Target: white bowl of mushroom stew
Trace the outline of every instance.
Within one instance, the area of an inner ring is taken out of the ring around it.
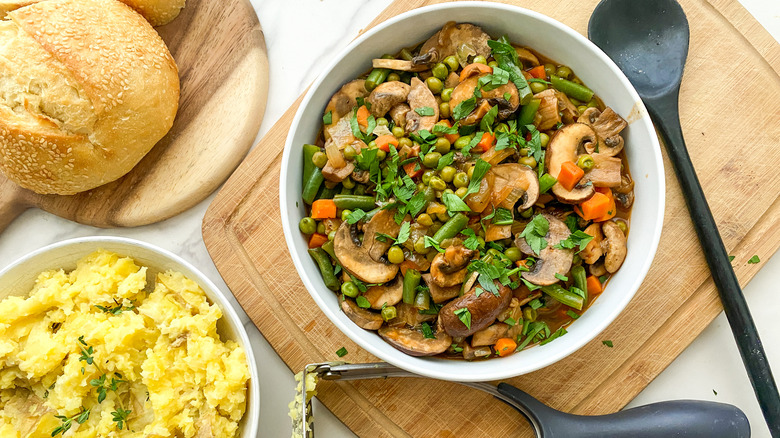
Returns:
[[[594,45],[569,28],[545,16],[516,7],[489,3],[460,2],[421,8],[388,20],[362,35],[336,57],[307,93],[293,122],[284,149],[279,198],[286,241],[299,274],[318,306],[347,336],[379,358],[417,374],[448,380],[471,381],[495,380],[528,373],[564,358],[592,339],[617,317],[633,296],[650,267],[660,236],[664,205],[664,177],[659,144],[641,100],[618,68]],[[422,274],[419,288],[414,270]],[[447,118],[456,128],[441,125]]]

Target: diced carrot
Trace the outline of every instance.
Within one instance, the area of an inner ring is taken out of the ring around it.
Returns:
[[[610,204],[610,200],[608,196],[597,191],[591,198],[574,207],[574,211],[584,219],[587,220],[593,220],[601,217],[607,214]]]
[[[599,279],[596,276],[592,275],[587,277],[586,281],[587,289],[587,294],[598,294],[603,291],[603,287]]]
[[[419,266],[415,263],[409,260],[404,260],[399,266],[402,275],[406,275],[406,271],[409,269],[417,270],[421,270]]]
[[[610,202],[610,206],[607,210],[606,214],[600,217],[593,219],[596,222],[602,222],[613,218],[616,214],[617,209],[615,201],[614,196],[611,189],[607,187],[597,187],[596,190],[597,192],[605,195],[609,198]]]
[[[477,145],[481,152],[487,152],[491,147],[495,143],[496,139],[495,135],[488,133],[490,132],[484,132],[481,139]]]
[[[328,242],[328,237],[323,234],[315,233],[313,234],[312,234],[308,243],[308,247],[311,248],[317,248],[321,247],[324,243]]]
[[[546,73],[545,69],[543,65],[539,65],[527,71],[533,77],[539,79],[546,79]]]
[[[402,165],[407,175],[411,178],[415,178],[421,175],[423,172],[422,166],[416,161],[412,162]]]
[[[330,199],[320,199],[313,202],[311,212],[311,218],[316,219],[337,218],[337,209],[336,205],[334,201]]]
[[[529,268],[526,259],[522,259],[524,260],[519,260],[515,263],[518,267],[522,267],[527,269]]]
[[[366,106],[364,105],[359,108],[358,108],[356,116],[358,124],[365,129],[368,125],[368,118],[370,114],[370,113]]]
[[[476,74],[485,74],[492,73],[493,69],[488,65],[476,63],[472,63],[464,67],[460,75],[459,79],[461,82]]]
[[[453,134],[445,134],[444,137],[446,139],[452,144],[461,136],[457,133]],[[440,123],[445,125],[448,127],[452,127],[452,125],[449,120],[443,120],[438,123]]]
[[[391,144],[397,148],[399,144],[399,142],[397,138],[391,134],[386,134],[378,137],[374,140],[376,143],[378,148],[386,152],[390,152],[389,145]]]
[[[582,178],[584,175],[584,170],[579,167],[572,161],[567,161],[562,163],[559,175],[557,177],[558,183],[560,183],[566,190],[571,191]]]
[[[495,342],[494,348],[497,354],[502,357],[512,354],[517,348],[517,343],[513,339],[509,338],[500,338]]]

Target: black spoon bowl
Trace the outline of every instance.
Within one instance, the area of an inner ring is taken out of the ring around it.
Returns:
[[[663,139],[678,178],[698,236],[738,347],[771,434],[775,438],[780,437],[780,396],[759,336],[710,210],[686,148],[679,119],[678,98],[689,45],[689,26],[684,12],[676,0],[602,0],[593,12],[588,27],[589,38],[617,64],[641,96]]]

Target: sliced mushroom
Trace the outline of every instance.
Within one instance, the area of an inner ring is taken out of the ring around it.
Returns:
[[[594,264],[603,254],[603,250],[602,245],[604,237],[599,223],[593,223],[587,227],[584,232],[589,235],[594,237],[579,254],[583,261],[587,264]]]
[[[490,110],[492,106],[498,105],[498,119],[501,120],[505,119],[512,115],[518,108],[520,102],[517,87],[511,82],[508,83],[491,90],[481,90],[481,97],[477,99],[477,104],[473,112],[459,122],[464,125],[470,125],[478,123],[484,115]],[[451,108],[455,108],[462,102],[473,97],[475,88],[478,87],[480,76],[473,76],[459,83],[453,90],[451,97],[450,104]],[[505,99],[508,94],[509,99]]]
[[[612,221],[607,221],[602,224],[602,228],[605,238],[604,244],[606,253],[604,263],[607,272],[614,273],[620,268],[624,261],[627,253],[626,242],[626,236],[617,224]]]
[[[598,277],[600,277],[608,273],[605,267],[603,262],[598,262],[589,266],[589,271],[591,275]]]
[[[431,321],[436,319],[438,315],[432,314],[423,314],[419,312],[417,308],[410,304],[401,302],[396,305],[397,317],[387,322],[389,326],[401,326],[418,327],[423,322]]]
[[[399,71],[416,72],[424,71],[430,68],[426,65],[415,64],[411,61],[406,60],[377,58],[372,60],[372,68],[381,68]]]
[[[396,105],[390,109],[389,114],[393,121],[396,127],[397,126],[405,129],[406,123],[406,115],[411,109],[407,103],[401,103]]]
[[[512,296],[512,290],[495,280],[494,284],[498,290],[498,295],[483,289],[482,285],[476,285],[463,295],[447,303],[439,312],[439,321],[443,329],[450,335],[456,337],[464,337],[469,336],[487,327],[496,321],[496,317],[509,306]],[[460,317],[466,314],[470,315],[470,326],[466,324]]]
[[[365,80],[361,79],[357,79],[350,82],[341,87],[341,89],[333,95],[325,109],[325,113],[332,112],[334,123],[350,112],[357,106],[357,98],[365,97],[369,94],[365,87]]]
[[[621,175],[621,185],[612,190],[616,200],[622,209],[627,210],[632,206],[634,199],[634,195],[633,191],[634,187],[634,182],[629,174],[626,173]]]
[[[501,322],[498,322],[473,334],[471,342],[471,346],[474,347],[487,346],[494,345],[499,338],[505,337],[509,329],[509,325]]]
[[[623,149],[624,141],[620,134],[626,127],[627,123],[621,116],[614,112],[611,108],[608,107],[602,112],[597,108],[588,108],[577,120],[578,122],[590,125],[598,135],[599,140],[597,149],[595,144],[590,147],[589,153],[596,152],[610,156],[615,156]]]
[[[583,181],[590,181],[596,187],[617,187],[621,185],[621,176],[622,162],[620,158],[598,153],[590,154],[594,161],[594,167],[583,176]]]
[[[438,329],[433,339],[427,338],[420,330],[403,327],[393,327],[387,326],[379,329],[378,334],[387,342],[395,348],[411,356],[432,356],[442,353],[448,349],[452,342],[452,338],[442,330]]]
[[[539,286],[547,286],[558,282],[557,274],[561,276],[566,274],[571,268],[574,253],[572,249],[555,248],[561,241],[567,239],[571,233],[567,225],[559,219],[547,213],[543,213],[543,217],[548,220],[549,226],[548,232],[545,236],[547,246],[541,250],[535,263],[532,270],[527,272],[522,272],[522,277],[528,281]],[[522,250],[521,243],[527,248],[527,244],[524,238],[518,237],[516,241],[517,246]]]
[[[516,163],[507,163],[494,166],[491,170],[495,176],[493,192],[498,192],[508,186],[515,190],[522,191],[519,199],[517,192],[509,196],[502,202],[501,207],[512,209],[516,200],[520,199],[522,203],[518,208],[520,210],[526,210],[535,204],[539,196],[539,182],[534,171],[530,167]],[[513,205],[506,205],[509,203]]]
[[[431,274],[428,273],[421,276],[426,285],[428,286],[431,298],[437,304],[447,301],[458,296],[461,288],[459,284],[448,287],[440,287],[432,278]]]
[[[328,126],[323,130],[326,141],[326,148],[329,143],[334,143],[338,148],[342,148],[356,140],[352,131],[350,123],[350,117],[344,117],[336,121],[334,118],[334,123]],[[345,114],[350,115],[351,111]]]
[[[437,254],[431,264],[430,273],[433,282],[442,287],[449,287],[461,284],[465,279],[467,271],[467,266],[472,257],[476,254],[476,251],[468,249],[461,245],[451,245],[442,253]]]
[[[547,172],[553,177],[558,178],[563,163],[569,161],[577,163],[578,152],[588,144],[596,141],[596,133],[586,124],[574,123],[563,127],[553,136],[547,148],[546,159]],[[560,183],[556,183],[551,189],[560,202],[571,204],[581,203],[594,195],[595,190],[592,184],[585,184],[581,182],[570,191],[563,187]]]
[[[451,55],[456,55],[462,67],[466,65],[468,56],[475,56],[480,55],[488,58],[492,52],[487,43],[491,38],[480,27],[467,23],[447,22],[442,29],[426,41],[421,48],[418,56],[413,59],[413,63],[427,65],[439,62]]]
[[[403,283],[400,277],[398,275],[395,280],[389,283],[381,285],[370,286],[363,295],[369,302],[372,309],[380,310],[385,306],[394,306],[401,301],[403,293]]]
[[[336,257],[344,269],[362,281],[377,284],[389,282],[395,277],[399,269],[398,265],[395,265],[373,260],[368,253],[368,248],[360,244],[355,232],[357,228],[357,224],[352,225],[345,221],[339,228],[336,233],[334,240],[334,249]]]
[[[366,170],[362,170],[356,168],[351,175],[352,180],[359,183],[363,184],[367,184],[369,182],[370,178],[370,172]]]
[[[395,222],[394,217],[394,210],[380,210],[368,221],[364,227],[363,247],[367,249],[369,256],[375,261],[379,262],[393,242],[388,239],[382,240],[378,239],[378,233],[382,233],[396,239],[400,230],[400,225]]]
[[[403,82],[397,81],[389,81],[381,84],[372,91],[366,100],[370,105],[370,111],[376,117],[384,117],[387,112],[395,106],[406,101],[410,91],[411,87]]]
[[[439,106],[434,95],[428,87],[419,78],[413,77],[411,80],[411,88],[407,98],[411,109],[406,115],[406,132],[411,133],[416,133],[421,130],[432,131],[433,127],[439,118]],[[425,109],[433,110],[433,114],[424,116],[419,114],[418,111],[422,112],[429,111]]]
[[[368,330],[378,330],[384,322],[380,314],[361,308],[351,299],[347,298],[342,295],[339,298],[341,302],[341,308],[348,318],[361,328]]]
[[[534,123],[539,131],[544,131],[552,129],[560,123],[561,123],[561,115],[558,109],[558,101],[553,91],[549,89],[534,95],[534,98],[540,99],[540,104],[534,119]]]
[[[539,60],[533,52],[528,49],[523,47],[515,46],[515,50],[518,56],[518,59],[523,63],[523,67],[527,68],[537,66],[540,64]]]
[[[326,164],[322,169],[322,174],[325,179],[329,181],[338,183],[344,180],[351,175],[355,168],[354,164],[350,161],[346,162],[344,167],[338,168],[333,166],[329,159]]]

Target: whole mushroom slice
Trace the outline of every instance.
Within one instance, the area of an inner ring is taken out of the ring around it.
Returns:
[[[461,124],[466,125],[470,125],[478,123],[484,115],[493,105],[498,105],[498,119],[501,120],[505,119],[512,115],[518,108],[520,103],[517,87],[511,82],[508,83],[491,90],[481,90],[481,97],[477,99],[477,103],[475,109],[467,116],[461,120]],[[479,80],[483,75],[478,76],[473,76],[459,83],[453,90],[451,95],[450,106],[454,109],[462,102],[473,97],[475,88],[479,86]],[[505,98],[509,95],[509,99]]]
[[[539,182],[536,176],[536,172],[529,167],[518,163],[507,163],[494,166],[491,169],[495,176],[493,192],[498,192],[505,190],[504,187],[512,187],[512,191],[508,197],[503,201],[501,206],[508,209],[512,209],[514,205],[506,205],[519,199],[522,203],[518,207],[519,210],[525,210],[534,205],[537,201],[540,193]]]
[[[551,285],[560,281],[556,276],[556,274],[561,276],[566,274],[571,269],[574,253],[572,249],[555,248],[560,242],[568,238],[571,233],[567,225],[559,219],[549,214],[545,213],[543,215],[549,224],[548,233],[544,236],[547,242],[547,246],[541,250],[535,263],[532,270],[522,273],[522,277],[526,280],[534,284],[541,286]],[[522,250],[529,247],[523,238],[518,237],[515,244]]]
[[[432,261],[430,269],[430,275],[433,282],[443,288],[455,286],[464,282],[467,271],[467,266],[469,262],[476,253],[476,251],[468,249],[461,245],[451,245],[442,253],[437,254]]]
[[[379,329],[378,334],[387,342],[395,348],[406,354],[417,357],[426,356],[431,356],[443,353],[452,344],[452,338],[442,330],[438,329],[433,339],[427,338],[420,330],[406,327],[398,327],[386,326]]]
[[[394,210],[381,210],[375,214],[366,224],[363,230],[364,234],[363,243],[363,247],[367,249],[369,256],[375,261],[380,262],[383,256],[393,242],[388,239],[380,240],[377,238],[379,233],[387,235],[393,238],[397,237],[400,231],[400,225],[395,222],[394,217]]]
[[[373,260],[368,253],[368,249],[361,245],[357,237],[355,232],[357,228],[356,224],[352,225],[345,221],[341,225],[337,231],[333,241],[334,243],[334,251],[337,259],[344,269],[360,280],[367,283],[378,284],[389,282],[395,277],[400,266]]]
[[[376,117],[383,117],[395,106],[406,101],[411,90],[411,86],[399,81],[389,81],[381,84],[372,91],[366,100],[370,105],[370,112]]]
[[[408,96],[408,103],[411,109],[406,115],[406,132],[411,133],[416,133],[421,130],[426,130],[431,132],[439,117],[439,106],[435,97],[429,88],[417,77],[411,79],[411,87]],[[428,114],[432,111],[432,115],[421,115],[420,113]]]
[[[405,129],[406,123],[406,115],[411,109],[408,104],[404,103],[399,104],[394,106],[390,109],[389,114],[393,121],[396,127],[397,126]]]
[[[384,322],[380,314],[361,308],[351,299],[342,295],[339,297],[341,308],[348,318],[361,328],[368,330],[378,330]]]
[[[495,280],[494,285],[498,288],[498,295],[484,289],[477,284],[459,298],[454,299],[439,310],[439,320],[441,327],[452,337],[464,337],[469,336],[487,327],[495,322],[497,316],[509,306],[512,296],[512,290]],[[468,312],[470,319],[470,327],[459,318]]]
[[[428,65],[420,64],[416,64],[411,61],[406,60],[377,58],[372,60],[372,68],[382,68],[399,71],[416,72],[424,71],[429,69]]]
[[[372,309],[380,310],[385,306],[394,306],[401,301],[403,293],[403,283],[399,277],[397,276],[395,280],[390,283],[368,287],[367,291],[363,295],[369,302]]]
[[[325,113],[332,112],[333,116],[333,123],[336,122],[350,112],[357,106],[357,98],[364,98],[369,94],[365,87],[365,80],[361,79],[357,79],[350,82],[341,87],[341,89],[333,95],[325,109]]]
[[[604,253],[603,251],[602,244],[604,239],[601,224],[597,223],[593,223],[584,230],[584,232],[589,235],[594,237],[579,254],[583,261],[587,264],[594,264],[598,259],[602,257]]]
[[[462,67],[466,65],[468,56],[475,56],[480,55],[488,58],[492,52],[487,42],[492,38],[475,24],[448,22],[442,29],[427,40],[420,49],[419,54],[412,62],[418,64],[429,65],[441,61],[450,55],[456,55]]]
[[[614,273],[621,267],[625,259],[627,251],[626,242],[626,236],[616,223],[612,221],[607,221],[602,224],[602,228],[605,238],[604,244],[606,253],[604,261],[604,266],[607,272]]]
[[[322,174],[325,179],[329,181],[338,183],[344,180],[351,175],[355,168],[354,164],[350,161],[346,163],[344,167],[338,168],[334,167],[329,160],[326,164],[322,169]]]
[[[588,143],[596,143],[596,134],[590,126],[579,123],[574,123],[563,127],[553,136],[547,148],[546,159],[547,172],[553,177],[558,178],[563,163],[569,161],[576,163],[580,150],[584,150]],[[594,196],[595,190],[592,184],[579,184],[570,191],[563,187],[559,182],[552,187],[552,191],[561,203],[578,204]]]
[[[523,62],[523,67],[532,67],[540,65],[539,59],[532,51],[525,47],[515,46],[515,50],[518,56],[519,61]]]
[[[502,322],[498,322],[473,334],[471,342],[471,346],[474,347],[487,346],[494,345],[500,338],[505,337],[510,327],[509,325]]]
[[[436,304],[441,303],[457,297],[460,293],[461,286],[458,284],[448,287],[441,287],[434,281],[430,273],[422,274],[422,278],[426,285],[428,286],[431,298]]]
[[[614,112],[611,108],[607,107],[603,112],[596,108],[590,108],[583,112],[576,121],[586,124],[592,127],[598,136],[599,140],[598,145],[598,152],[594,143],[588,151],[590,153],[596,152],[610,156],[615,156],[623,149],[624,141],[620,133],[627,127],[627,123],[621,116]]]

